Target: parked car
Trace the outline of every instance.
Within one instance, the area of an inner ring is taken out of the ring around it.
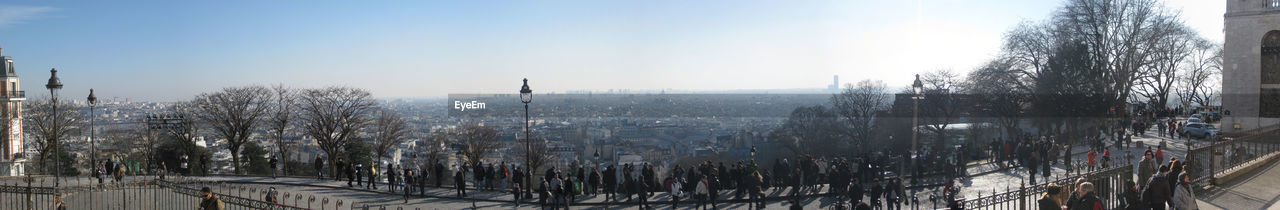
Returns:
[[[1202,119],[1198,118],[1191,118],[1187,119],[1187,121],[1188,124],[1200,123],[1204,123],[1204,121]]]
[[[1187,125],[1184,131],[1184,135],[1189,137],[1200,138],[1209,138],[1218,135],[1219,131],[1214,126],[1210,124],[1198,123],[1192,123]]]

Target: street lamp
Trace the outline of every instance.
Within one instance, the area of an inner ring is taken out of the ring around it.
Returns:
[[[90,138],[91,146],[91,159],[90,166],[96,166],[96,140],[93,129],[94,125],[94,121],[96,118],[94,114],[96,102],[96,97],[93,89],[90,89],[90,93],[87,99],[88,103],[90,107],[90,130],[91,134]]]
[[[524,105],[525,113],[525,121],[524,125],[525,129],[526,147],[526,167],[528,171],[532,174],[532,170],[537,170],[531,167],[532,157],[531,139],[529,135],[530,131],[529,126],[529,104],[532,99],[532,91],[529,87],[527,82],[527,78],[523,78],[523,84],[520,90],[520,97],[521,101]],[[526,176],[526,182],[524,186],[530,186],[527,180],[532,179]],[[525,187],[527,192],[531,193],[531,187]]]
[[[914,93],[913,100],[913,113],[912,136],[912,141],[911,148],[909,148],[909,152],[915,152],[916,150],[918,135],[918,111],[919,113],[918,104],[920,99],[923,99],[922,92],[923,94],[923,85],[918,74],[916,74],[914,82],[912,84],[912,89]],[[900,171],[899,176],[905,175],[905,165]],[[913,177],[914,180],[918,180],[920,177]],[[919,170],[918,168],[913,170]]]
[[[57,72],[56,68],[50,69],[51,75],[45,87],[51,91],[52,116],[53,125],[52,128],[56,129],[52,134],[53,145],[55,146],[55,152],[54,156],[55,162],[55,187],[60,186],[60,175],[61,177],[60,169],[61,169],[58,155],[60,155],[61,147],[58,141],[58,138],[60,134],[59,129],[57,124],[59,120],[57,113],[57,105],[58,105],[56,93],[57,90],[62,88],[63,86],[56,74]]]

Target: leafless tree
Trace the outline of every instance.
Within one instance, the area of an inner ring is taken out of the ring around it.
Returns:
[[[384,157],[388,155],[387,152],[393,147],[402,143],[409,132],[405,119],[390,109],[382,108],[377,110],[377,117],[374,121],[372,126],[375,144],[374,145],[374,154],[379,162]]]
[[[1140,81],[1147,71],[1154,69],[1146,67],[1152,63],[1150,57],[1161,51],[1156,43],[1164,41],[1163,37],[1171,35],[1173,30],[1167,30],[1170,23],[1178,21],[1176,13],[1166,10],[1153,0],[1070,0],[1056,12],[1053,19],[1054,29],[1064,35],[1061,39],[1081,42],[1088,46],[1091,60],[1108,72],[1111,86],[1102,92],[1115,93],[1113,103],[1123,103],[1130,95],[1136,82]]]
[[[1167,106],[1169,95],[1177,81],[1179,71],[1192,53],[1194,44],[1201,39],[1190,29],[1178,22],[1163,21],[1157,23],[1151,31],[1161,31],[1167,35],[1153,37],[1160,40],[1153,42],[1147,42],[1153,52],[1149,58],[1148,65],[1143,66],[1143,74],[1135,87],[1137,96],[1147,100],[1156,107],[1163,107]]]
[[[1222,45],[1201,39],[1194,43],[1191,55],[1186,60],[1186,64],[1179,80],[1179,86],[1177,92],[1181,100],[1183,106],[1188,106],[1195,103],[1201,106],[1209,105],[1215,99],[1220,96],[1220,86],[1219,86],[1222,67]]]
[[[988,116],[977,120],[988,120],[1004,128],[1006,136],[1017,136],[1017,126],[1023,116],[1024,108],[1030,103],[1029,89],[1025,89],[1030,80],[1023,76],[1022,70],[1016,65],[1016,61],[1009,58],[997,58],[985,64],[969,74],[968,79],[964,84],[974,100],[975,115]]]
[[[271,92],[268,88],[260,86],[247,86],[243,87],[233,87],[225,88],[219,92],[200,94],[192,101],[196,108],[195,117],[209,124],[213,131],[226,140],[228,149],[232,156],[234,173],[240,174],[240,152],[241,146],[248,142],[249,138],[258,124],[261,117],[266,116],[270,107]]]
[[[462,145],[461,151],[465,162],[469,165],[476,165],[481,163],[483,158],[498,149],[500,145],[497,137],[499,133],[492,127],[472,123],[461,126],[449,132],[448,136],[452,141]]]
[[[23,112],[25,121],[24,123],[30,131],[31,142],[39,155],[38,158],[39,164],[44,164],[47,158],[54,157],[55,148],[61,145],[62,141],[68,141],[71,135],[78,133],[75,129],[79,129],[84,122],[82,119],[84,115],[80,113],[80,107],[64,101],[57,101],[56,114],[52,101],[46,98],[41,99],[29,100],[26,105],[27,109]]]
[[[862,80],[855,84],[850,84],[846,86],[842,93],[833,95],[830,99],[834,109],[847,123],[850,136],[859,144],[866,144],[874,137],[875,125],[878,113],[888,108],[889,103],[889,94],[887,91],[887,86],[882,81],[876,80]],[[862,149],[867,148],[863,145],[855,145]]]
[[[518,157],[524,159],[525,159],[529,165],[527,166],[527,170],[533,170],[533,172],[539,172],[541,167],[554,161],[554,156],[549,149],[546,140],[540,136],[534,135],[529,138],[530,142],[528,148],[522,144],[515,145]]]
[[[921,80],[923,84],[924,99],[920,99],[920,124],[925,126],[924,129],[935,134],[939,144],[934,145],[940,149],[944,146],[947,138],[947,127],[958,119],[961,108],[958,102],[956,95],[964,92],[962,84],[963,76],[948,69],[940,69],[928,72],[921,76]]]
[[[330,171],[335,174],[338,172],[335,165],[337,158],[342,156],[343,146],[351,139],[355,137],[356,133],[369,122],[368,116],[377,105],[368,91],[361,89],[345,87],[327,87],[325,88],[302,90],[298,98],[299,102],[300,118],[304,133],[315,140],[321,149],[326,152]]]
[[[287,138],[291,133],[291,128],[296,118],[297,114],[296,93],[293,89],[286,87],[281,84],[272,87],[273,96],[274,102],[271,109],[270,118],[266,119],[266,123],[276,146],[280,159],[287,161],[292,151],[297,145]],[[288,164],[282,164],[281,171],[287,176],[289,171],[287,168]]]

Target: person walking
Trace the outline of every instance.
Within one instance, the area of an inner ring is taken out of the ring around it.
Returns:
[[[705,209],[709,194],[709,183],[705,175],[701,175],[695,186],[694,197],[697,201],[697,206],[696,204],[695,209]]]

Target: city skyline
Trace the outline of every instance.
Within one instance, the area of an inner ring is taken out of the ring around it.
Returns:
[[[393,2],[376,4],[295,2],[158,2],[127,4],[90,2],[23,2],[0,4],[0,45],[15,61],[19,75],[29,81],[21,86],[36,98],[49,94],[42,86],[50,68],[58,68],[66,87],[60,94],[63,98],[81,99],[88,88],[98,89],[99,97],[157,101],[188,100],[198,94],[231,86],[283,84],[296,87],[339,85],[368,89],[379,98],[436,98],[452,93],[514,93],[521,78],[528,78],[537,93],[589,90],[685,90],[704,91],[825,88],[836,74],[844,85],[865,79],[882,80],[893,88],[908,86],[913,74],[946,67],[963,73],[996,56],[1004,33],[1022,21],[1045,21],[1062,2],[867,1],[733,2],[710,1],[584,2],[575,1],[490,3],[476,2]],[[1209,40],[1221,42],[1223,5],[1215,1],[1164,1],[1169,9],[1180,10],[1184,20]]]

